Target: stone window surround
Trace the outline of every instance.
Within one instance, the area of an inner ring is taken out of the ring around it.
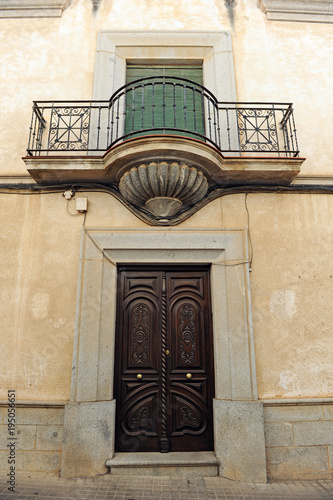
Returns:
[[[101,100],[108,99],[119,88],[125,84],[126,76],[126,61],[138,64],[203,64],[203,83],[216,97],[220,101],[236,101],[236,89],[233,58],[231,39],[231,33],[227,31],[215,31],[211,32],[197,31],[131,31],[101,30],[98,35],[96,54],[93,100]]]
[[[71,0],[0,0],[0,18],[24,18],[37,17],[61,17],[64,10],[71,5]]]
[[[236,102],[237,98],[231,35],[230,31],[215,31],[211,32],[197,31],[153,31],[143,30],[134,32],[125,30],[101,30],[98,34],[95,65],[93,93],[92,100],[108,100],[120,88],[126,83],[126,68],[127,62],[138,64],[177,64],[181,65],[192,64],[202,64],[203,70],[203,85],[214,94],[218,101]],[[91,117],[93,124],[91,138],[92,142],[96,141],[98,113],[94,112]],[[234,150],[238,148],[237,133],[233,133],[231,146]],[[237,124],[233,116],[230,116],[229,128],[237,130]],[[119,122],[120,128],[125,126],[121,118]]]
[[[310,0],[312,1],[304,0],[258,0],[258,7],[265,13],[268,20],[277,21],[289,21],[308,22],[333,23],[333,2],[330,0]]]
[[[116,312],[117,264],[211,264],[211,282],[215,376],[214,423],[214,450],[220,465],[220,475],[234,479],[256,482],[266,482],[266,474],[263,405],[258,401],[251,308],[247,238],[246,229],[232,230],[210,229],[120,229],[84,228],[82,232],[72,372],[71,401],[65,405],[64,434],[61,475],[66,476],[93,475],[107,472],[105,462],[113,457],[116,407],[113,397],[114,355]],[[249,466],[248,455],[257,457]]]

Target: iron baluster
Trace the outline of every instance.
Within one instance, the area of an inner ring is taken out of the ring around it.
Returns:
[[[292,107],[290,103],[285,113],[283,113],[283,116],[280,124],[284,134],[284,147],[286,155],[287,155],[290,150],[290,145],[288,127],[289,118],[292,111]]]
[[[145,87],[143,83],[141,86],[142,90],[141,107],[141,130],[145,129],[144,128],[144,118],[145,100],[144,94],[145,90]]]
[[[259,142],[258,123],[257,115],[257,111],[255,108],[254,112],[255,120],[255,134],[257,145],[257,150],[260,150]]]
[[[119,128],[119,123],[120,117],[119,113],[120,109],[120,97],[118,97],[117,100],[117,105],[116,122],[116,140],[118,140]],[[126,103],[124,106],[124,113],[126,119]],[[126,95],[125,93],[124,95]]]
[[[214,103],[217,120],[217,139],[218,139],[216,143],[218,146],[220,150],[221,148],[221,142],[220,125],[219,114],[218,107],[216,103]]]
[[[285,150],[287,156],[290,149],[289,134],[288,129],[288,125],[289,119],[290,109],[288,108],[281,122],[281,124],[283,128],[285,131]]]
[[[51,106],[50,117],[50,121],[49,130],[48,139],[47,152],[49,151],[51,142],[51,135],[53,128],[52,129],[53,125],[54,107],[54,102],[52,102]]]
[[[273,118],[274,124],[274,128],[276,139],[276,145],[278,153],[278,156],[280,156],[279,140],[278,135],[276,121],[276,110],[273,102],[272,106]]]
[[[152,86],[152,129],[154,129],[155,125],[155,84],[153,81]]]
[[[243,132],[243,141],[244,141],[241,147],[243,151],[246,151],[248,143],[249,143],[248,131],[246,117],[246,109],[243,108],[239,110],[239,116],[241,116],[242,121],[240,122],[242,126],[241,129],[242,134]]]
[[[216,113],[216,109],[214,101],[212,104],[213,110],[213,117],[214,135],[214,139],[216,145],[217,143],[217,126]]]
[[[35,128],[35,146],[38,152],[41,148],[40,135],[40,118],[39,113],[36,113]]]
[[[27,153],[31,156],[34,149],[34,145],[35,130],[36,124],[36,109],[37,103],[34,101],[33,103],[31,121],[30,125],[29,134],[28,144]]]
[[[43,130],[45,126],[45,121],[43,116],[44,112],[44,107],[40,108],[38,108],[38,113],[37,111],[38,119],[38,124],[36,141],[36,145],[38,150],[40,155],[40,151],[42,148],[42,140]]]
[[[205,120],[204,103],[204,93],[202,89],[200,93],[201,97],[201,117],[203,129],[204,135],[205,133]]]
[[[33,133],[33,148],[37,150],[37,152],[40,148],[38,147],[37,138],[39,126],[39,122],[38,115],[35,107],[33,117],[34,118]],[[40,152],[39,153],[40,155]]]
[[[100,131],[101,127],[101,107],[99,107],[98,110],[98,117],[97,134],[97,142],[96,147],[97,145],[97,150],[99,150]]]
[[[237,128],[237,135],[236,139],[237,139],[238,150],[241,151],[241,136],[240,129],[239,116],[238,112],[237,105],[234,106],[233,110],[235,113],[235,120]],[[229,142],[229,150],[231,149],[230,140]],[[229,124],[228,125],[229,127]]]
[[[243,141],[244,141],[241,147],[243,151],[246,150],[247,146],[248,142],[249,144],[248,131],[246,119],[246,109],[242,108],[238,111],[239,116],[240,116],[242,121],[240,122],[242,126],[241,129],[242,134],[243,132]]]
[[[183,85],[183,99],[184,105],[183,103],[184,115],[184,129],[187,130],[187,118],[186,111],[187,107],[186,102],[186,85]]]
[[[289,119],[290,115],[292,112],[292,104],[288,104],[288,106],[285,113],[283,115],[281,122],[281,126],[285,126],[286,123]]]
[[[174,128],[177,128],[176,111],[176,83],[173,83],[173,102],[174,118]]]
[[[288,140],[288,146],[286,154],[288,156],[290,156],[290,150],[292,149],[291,144],[292,139],[291,136],[290,131],[290,127],[289,118],[286,123],[287,136]]]
[[[208,119],[207,117],[209,132],[209,138],[211,141],[212,137],[212,133],[211,118],[210,103],[210,99],[208,99]]]
[[[65,132],[66,135],[67,133],[67,148],[69,151],[70,147],[70,136],[72,123],[72,117],[71,110],[70,108],[69,115],[69,121],[67,129]],[[62,118],[59,110],[58,118],[59,116],[59,120],[63,119]],[[59,139],[60,141],[60,138]]]
[[[87,108],[86,111],[88,117],[88,121],[84,130],[84,131],[87,135],[86,142],[86,149],[88,150],[90,149],[89,145],[90,137],[91,117],[91,114],[92,104],[90,101],[90,108]],[[84,145],[83,143],[82,149],[84,149]]]
[[[294,148],[293,133],[291,121],[290,116],[289,115],[288,123],[289,129],[290,143],[289,156],[291,156],[291,152],[292,152]]]
[[[111,115],[111,131],[110,144],[114,143],[113,142],[114,126],[114,102],[112,102],[111,106],[112,110]]]
[[[110,138],[111,130],[112,130],[111,127],[112,126],[111,121],[111,110],[109,105],[108,109],[107,122],[107,130],[106,145],[107,149],[109,145],[112,141],[111,136]],[[111,141],[109,140],[111,139]]]
[[[135,108],[135,88],[133,85],[132,90],[132,122],[132,126],[131,130],[133,133],[134,129],[134,124]]]
[[[192,88],[193,96],[193,114],[194,128],[194,132],[197,132],[196,121],[196,107],[195,103],[196,99],[195,87]]]
[[[227,131],[228,145],[228,149],[230,152],[231,148],[231,144],[230,129],[229,111],[228,108],[225,108],[226,112]],[[238,126],[238,121],[236,118],[237,124],[237,128]]]
[[[240,150],[243,152],[246,146],[246,139],[245,118],[243,115],[242,110],[241,108],[236,108],[237,122],[238,124],[239,136]]]
[[[163,132],[165,135],[165,123],[166,113],[165,106],[166,108],[165,97],[165,79],[163,76],[163,81],[162,86],[163,90],[162,92],[163,96],[162,99],[163,117]]]
[[[281,125],[282,133],[283,133],[284,147],[284,151],[286,155],[287,153],[287,144],[288,142],[286,129],[285,125],[283,126]]]
[[[291,108],[291,118],[293,126],[294,135],[295,141],[295,147],[293,143],[293,156],[296,157],[299,155],[298,146],[297,135],[296,131],[296,127],[294,119],[294,115],[292,107]]]

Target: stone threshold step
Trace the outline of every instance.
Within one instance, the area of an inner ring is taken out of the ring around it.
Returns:
[[[106,465],[110,468],[110,474],[128,474],[133,473],[145,475],[172,476],[217,476],[219,464],[213,452],[179,452],[161,453],[149,452],[145,453],[140,452],[136,453],[116,453],[114,457],[106,461]]]

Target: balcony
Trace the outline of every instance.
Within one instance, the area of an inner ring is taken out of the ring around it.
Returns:
[[[123,193],[126,199],[123,177],[131,170],[134,177],[130,182],[134,191],[138,189],[138,180],[133,169],[143,166],[166,164],[171,173],[171,165],[177,163],[179,173],[183,164],[204,175],[208,186],[229,186],[263,184],[289,184],[297,175],[304,160],[300,158],[292,103],[266,103],[218,102],[212,93],[204,87],[189,80],[173,77],[152,77],[137,80],[120,88],[108,101],[72,101],[34,102],[27,153],[24,160],[31,175],[41,184],[87,182],[94,182],[124,186]],[[134,202],[129,194],[127,198]]]

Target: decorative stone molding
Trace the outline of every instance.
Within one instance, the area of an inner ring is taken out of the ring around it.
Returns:
[[[130,61],[139,64],[147,64],[147,61],[158,61],[158,64],[183,64],[191,60],[202,63],[203,69],[203,80],[209,83],[209,89],[219,101],[226,101],[235,102],[237,98],[231,33],[225,30],[217,31],[172,31],[172,37],[169,31],[145,30],[113,30],[101,30],[98,35],[96,50],[94,81],[93,100],[108,100],[114,92],[126,83],[126,62]]]
[[[61,17],[63,11],[71,4],[71,0],[0,0],[0,18],[13,18],[36,17]]]
[[[258,0],[258,6],[266,15],[268,20],[287,21],[313,22],[332,23],[333,21],[333,2],[330,0],[273,0]]]
[[[183,205],[192,205],[199,201],[206,195],[208,188],[208,183],[206,177],[194,167],[189,167],[185,164],[161,162],[152,162],[147,165],[142,163],[138,168],[134,167],[122,176],[119,183],[119,188],[121,193],[125,199],[134,204],[144,207],[158,217],[172,216],[178,213]]]

